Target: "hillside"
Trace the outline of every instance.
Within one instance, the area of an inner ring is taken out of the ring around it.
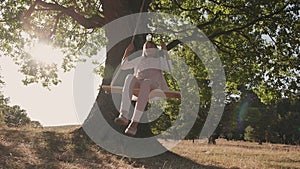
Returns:
[[[199,142],[192,143],[192,141],[184,141],[171,151],[155,157],[140,159],[131,159],[114,155],[103,150],[86,139],[84,135],[78,133],[78,127],[74,126],[70,127],[49,128],[41,129],[22,129],[0,128],[0,169],[44,168],[56,169],[64,168],[68,169],[83,168],[89,169],[90,168],[108,169],[117,168],[147,168],[151,169],[160,168],[217,168],[215,169],[227,168],[300,168],[300,148],[296,146],[277,145],[267,144],[260,146],[255,143],[231,142],[221,140],[217,140],[217,145],[200,144]]]

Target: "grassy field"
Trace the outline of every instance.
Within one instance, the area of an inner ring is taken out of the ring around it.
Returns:
[[[159,168],[163,169],[200,168],[216,169],[229,168],[233,169],[242,168],[248,169],[253,168],[261,169],[262,168],[300,168],[300,146],[295,146],[272,144],[267,144],[259,145],[256,143],[229,141],[218,139],[216,145],[208,145],[204,143],[188,141],[183,141],[170,151],[155,157],[140,159],[132,159],[118,156],[108,153],[90,142],[82,135],[75,132],[77,126],[50,128],[40,129],[18,129],[0,128],[0,168],[7,169],[37,168],[62,169],[60,168],[70,169],[97,168],[101,169],[124,168],[132,169],[133,168],[145,168],[154,169]]]
[[[244,169],[253,168],[261,169],[264,168],[300,168],[300,146],[294,146],[275,144],[270,144],[266,143],[262,145],[258,145],[258,143],[253,143],[237,141],[229,141],[218,139],[216,145],[210,145],[198,143],[194,143],[194,144],[190,141],[184,141],[172,150],[173,152],[189,159],[197,163],[208,166],[215,166],[223,168],[246,168]]]

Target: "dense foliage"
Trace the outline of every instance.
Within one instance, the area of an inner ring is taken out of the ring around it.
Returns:
[[[288,144],[300,144],[300,112],[299,114],[300,106],[300,99],[283,99],[276,103],[270,105],[266,105],[260,101],[260,100],[254,92],[250,90],[244,90],[239,100],[234,100],[230,103],[226,105],[222,120],[215,134],[221,137],[225,138],[229,140],[239,140],[254,141],[262,143],[263,142],[281,143]]]

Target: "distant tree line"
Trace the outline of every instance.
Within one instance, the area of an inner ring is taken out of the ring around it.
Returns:
[[[296,97],[294,99],[288,98],[283,98],[268,104],[263,103],[259,97],[252,90],[245,87],[239,87],[240,95],[228,95],[228,96],[223,114],[218,126],[212,135],[212,136],[208,138],[210,144],[216,144],[216,138],[224,138],[228,140],[239,140],[257,142],[261,144],[264,142],[300,145],[300,99]],[[172,126],[173,122],[179,118],[178,113],[180,102],[172,100],[168,100],[165,107],[165,111],[156,121],[152,122],[152,130],[155,134],[159,134]],[[186,139],[198,139],[209,109],[209,99],[202,98],[203,105],[200,105],[197,120],[187,136]]]
[[[218,138],[224,138],[228,140],[241,140],[261,143],[265,142],[300,145],[300,99],[298,98],[293,99],[287,98],[283,98],[275,102],[275,101],[269,104],[264,104],[252,90],[244,89],[241,90],[241,95],[238,97],[234,97],[230,96],[224,111],[220,122],[213,135],[209,138],[209,142],[215,144],[215,140]],[[202,127],[204,117],[198,120],[188,136],[187,139],[194,139],[198,137]],[[199,112],[199,116],[206,114],[202,112]]]
[[[229,140],[238,140],[253,141],[261,143],[266,142],[274,143],[293,144],[300,145],[300,101],[299,97],[294,99],[288,98],[283,98],[275,102],[275,101],[267,105],[261,102],[257,95],[251,90],[244,89],[239,100],[228,103],[224,112],[223,117],[215,133],[217,136],[225,138]]]

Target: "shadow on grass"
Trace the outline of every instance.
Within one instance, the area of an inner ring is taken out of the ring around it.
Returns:
[[[21,132],[18,130],[6,130],[2,128],[0,128],[1,137],[0,138],[0,168],[10,169],[15,168],[33,168],[33,160],[30,159],[30,154],[26,154],[26,150],[29,148],[26,145],[31,142],[32,135],[31,132]],[[22,159],[26,159],[25,160],[21,162],[17,161],[22,158]]]
[[[76,131],[69,133],[64,133],[53,131],[36,131],[38,132],[31,131],[8,129],[0,130],[0,169],[32,169],[37,168],[50,169],[73,168],[104,168],[100,166],[109,166],[111,159],[115,156],[101,150],[95,145],[81,132]],[[113,167],[105,167],[109,169]]]
[[[154,157],[139,159],[130,159],[112,154],[100,148],[91,141],[80,128],[72,132],[66,133],[51,131],[43,131],[43,130],[35,132],[31,131],[13,130],[0,130],[0,134],[2,141],[0,139],[0,168],[8,168],[6,169],[15,168],[38,168],[49,169],[72,168],[93,168],[97,169],[108,168],[136,168],[134,167],[152,169],[179,169],[183,168],[196,169],[202,168],[207,169],[223,169],[220,167],[214,166],[210,166],[199,164],[191,160],[171,152],[166,152],[160,155]]]
[[[169,151],[157,156],[146,158],[136,159],[132,159],[120,156],[115,155],[108,152],[97,146],[98,151],[101,151],[101,153],[106,155],[106,159],[108,160],[110,159],[108,158],[113,156],[120,160],[122,160],[132,167],[137,168],[158,169],[180,169],[184,168],[193,169],[223,169],[225,168],[214,166],[202,165],[191,160],[174,153]],[[96,146],[89,138],[82,129],[81,127],[79,130],[75,130],[73,133],[75,137],[73,138],[77,138],[76,140],[78,145],[82,148],[82,146],[87,145],[92,145]],[[86,150],[81,150],[84,151]]]
[[[40,159],[43,159],[43,162],[34,167],[41,168],[58,169],[62,168],[62,164],[66,165],[68,169],[69,168],[98,168],[107,161],[109,161],[110,157],[105,155],[101,156],[98,156],[99,150],[95,149],[96,145],[94,145],[79,129],[67,134],[65,133],[60,133],[49,131],[44,132],[42,137],[44,140],[45,145],[41,144],[36,144],[38,145],[35,149]],[[36,140],[40,142],[42,140]]]
[[[139,159],[127,159],[127,162],[131,165],[135,167],[140,167],[152,169],[180,169],[184,168],[193,169],[223,169],[225,168],[214,166],[202,165],[191,160],[174,153],[169,151],[166,152],[160,155],[152,157]]]

